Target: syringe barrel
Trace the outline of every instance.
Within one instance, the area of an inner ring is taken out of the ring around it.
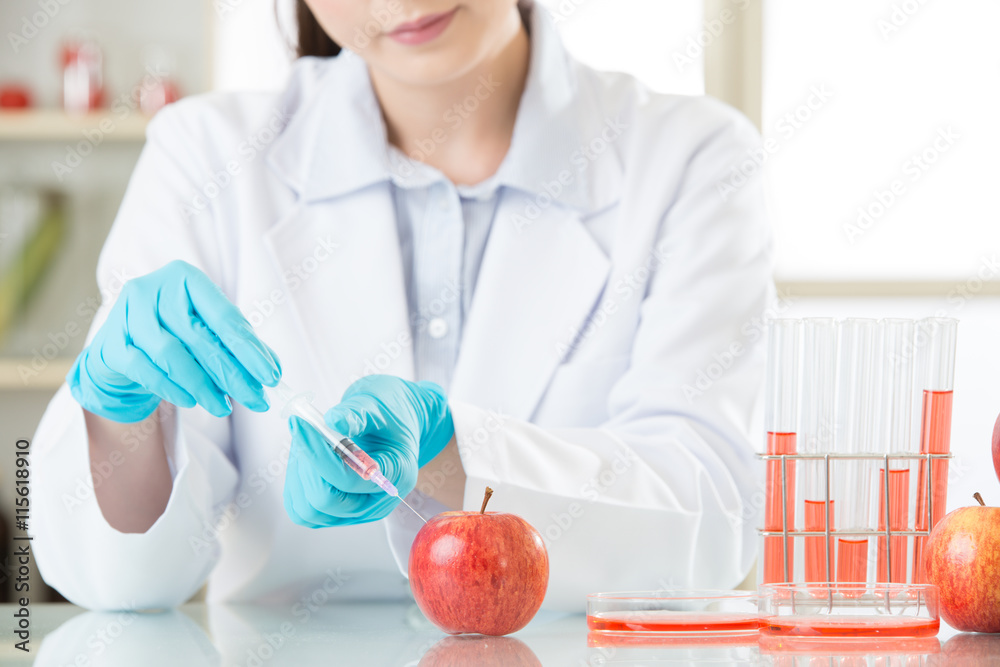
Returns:
[[[373,474],[380,473],[380,467],[367,453],[362,450],[349,438],[344,437],[338,441],[339,447],[334,447],[335,450],[345,463],[364,479],[369,480]]]
[[[310,394],[295,392],[282,381],[271,392],[283,405],[282,416],[287,418],[294,414],[311,425],[323,436],[346,465],[365,480],[369,480],[373,474],[381,473],[379,465],[350,439],[335,431],[327,425],[322,413],[312,404]]]

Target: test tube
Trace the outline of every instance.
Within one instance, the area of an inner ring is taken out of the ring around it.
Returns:
[[[781,318],[772,320],[769,327],[768,352],[765,385],[765,407],[766,453],[776,455],[794,455],[796,451],[800,340],[801,323],[796,319]],[[792,461],[769,458],[766,468],[765,531],[793,531],[795,524],[795,467]],[[784,536],[767,536],[764,542],[763,583],[776,583],[792,581],[794,555],[791,537],[786,543]]]
[[[802,349],[801,424],[799,434],[800,451],[804,454],[823,454],[833,452],[834,397],[837,330],[835,321],[831,318],[808,318],[803,320]],[[826,463],[822,460],[803,461],[804,530],[811,532],[824,532],[833,528],[834,504],[828,484]],[[834,554],[832,538],[828,544],[826,537],[804,537],[804,580],[808,582],[827,582],[833,579]]]
[[[946,454],[950,452],[951,421],[955,359],[958,320],[949,318],[927,318],[918,323],[916,341],[921,357],[919,365],[921,387],[920,454]],[[915,524],[918,531],[931,530],[946,512],[948,464],[947,459],[935,459],[930,465],[929,474],[927,460],[919,462]],[[923,551],[927,537],[917,536],[914,545],[913,577],[914,583],[925,583],[926,579],[923,569]]]
[[[875,447],[877,452],[891,455],[909,453],[913,389],[914,343],[915,321],[906,319],[884,319],[880,323],[878,398],[879,408],[876,417]],[[885,532],[887,519],[890,533],[906,531],[908,527],[910,472],[910,460],[889,458],[887,466],[879,465],[878,480],[878,531]],[[877,581],[901,583],[906,581],[908,563],[907,540],[906,536],[892,536],[888,541],[884,535],[878,537],[877,568]]]
[[[834,437],[836,452],[851,455],[872,453],[872,437],[873,361],[877,323],[870,319],[854,318],[839,322],[838,329],[837,384],[836,393]],[[872,469],[867,460],[847,460],[837,462],[837,511],[835,519],[840,532],[855,533],[870,529],[870,473]],[[837,582],[865,582],[867,578],[868,550],[868,537],[855,534],[838,535],[837,562]]]

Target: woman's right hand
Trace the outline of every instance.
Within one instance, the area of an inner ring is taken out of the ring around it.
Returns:
[[[241,312],[204,273],[192,265],[178,260],[146,275],[127,282],[107,318],[89,345],[82,351],[66,378],[72,394],[84,409],[113,421],[127,423],[141,421],[151,414],[163,399],[184,408],[200,405],[217,418],[231,414],[230,397],[254,411],[265,412],[268,408],[262,385],[274,386],[282,375],[276,354],[256,336]]]

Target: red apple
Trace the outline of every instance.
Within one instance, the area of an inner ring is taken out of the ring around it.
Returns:
[[[1000,478],[1000,417],[999,415],[995,424],[992,436],[992,450],[994,467],[999,480]]]
[[[484,512],[492,491],[489,486],[480,512],[455,511],[438,514],[423,526],[414,540],[409,557],[409,578],[417,605],[429,620],[446,632],[453,634],[470,633],[499,636],[518,631],[531,620],[541,605],[548,583],[548,556],[540,534],[521,517],[508,513]]]
[[[975,496],[980,505],[960,508],[949,513],[934,527],[928,539],[925,556],[925,566],[929,583],[939,586],[940,616],[951,626],[961,631],[1000,633],[1000,508],[985,506],[978,492]]]
[[[447,637],[434,644],[421,658],[418,667],[467,667],[471,665],[478,667],[542,667],[542,664],[530,648],[518,639],[511,637],[488,637],[465,635]]]

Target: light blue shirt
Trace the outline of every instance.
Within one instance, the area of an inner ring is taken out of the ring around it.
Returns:
[[[480,267],[501,194],[497,174],[476,186],[455,186],[439,170],[409,158],[393,147],[390,151],[392,164],[392,185],[413,340],[415,379],[435,381],[447,391],[458,356],[463,323],[470,308]]]

